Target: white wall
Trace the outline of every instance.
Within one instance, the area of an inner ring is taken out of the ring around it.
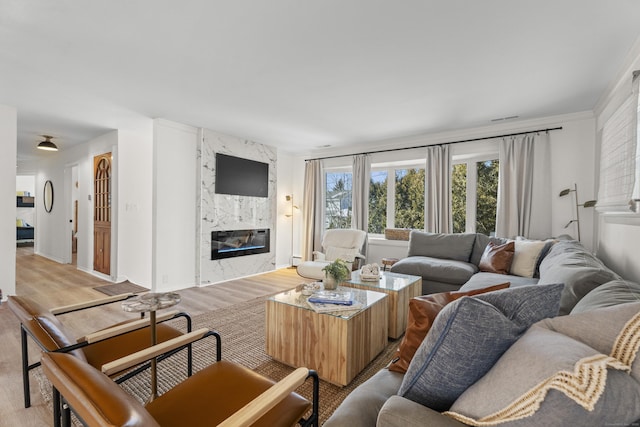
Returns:
[[[151,289],[152,277],[152,204],[153,180],[152,162],[153,144],[153,121],[149,119],[141,122],[138,129],[119,130],[118,134],[119,184],[118,190],[119,200],[117,216],[118,220],[118,248],[117,252],[119,275],[134,283]]]
[[[0,145],[4,151],[0,159],[0,216],[0,286],[4,300],[9,295],[15,295],[16,247],[16,231],[15,227],[16,205],[16,173],[17,139],[17,113],[16,108],[0,105]]]
[[[165,120],[154,120],[153,157],[153,197],[152,290],[159,292],[180,289],[196,285],[196,253],[197,238],[196,217],[197,203],[196,199],[198,158],[198,129]]]

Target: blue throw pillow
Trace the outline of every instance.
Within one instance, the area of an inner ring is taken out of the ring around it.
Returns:
[[[471,297],[464,297],[448,305],[440,312],[428,334],[418,349],[407,370],[398,394],[437,411],[446,411],[462,393],[485,374],[508,348],[534,323],[540,320],[557,315],[563,284],[524,286],[502,290]]]

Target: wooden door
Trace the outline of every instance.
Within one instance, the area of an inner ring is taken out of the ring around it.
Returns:
[[[111,247],[111,153],[106,153],[101,155],[94,157],[94,270],[109,275],[110,271]]]

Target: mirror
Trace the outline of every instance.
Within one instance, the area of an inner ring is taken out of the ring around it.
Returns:
[[[52,181],[48,180],[47,180],[44,185],[44,192],[43,196],[45,212],[50,213],[52,210],[54,199],[54,193]]]

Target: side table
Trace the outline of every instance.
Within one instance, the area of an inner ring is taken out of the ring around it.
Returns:
[[[146,293],[122,302],[122,309],[127,312],[141,312],[139,313],[149,312],[151,337],[151,346],[157,345],[156,322],[156,311],[162,309],[174,306],[180,302],[181,298],[179,294],[174,292],[167,292],[165,293]],[[155,357],[151,359],[151,395],[149,401],[154,400],[157,396],[157,361]]]

